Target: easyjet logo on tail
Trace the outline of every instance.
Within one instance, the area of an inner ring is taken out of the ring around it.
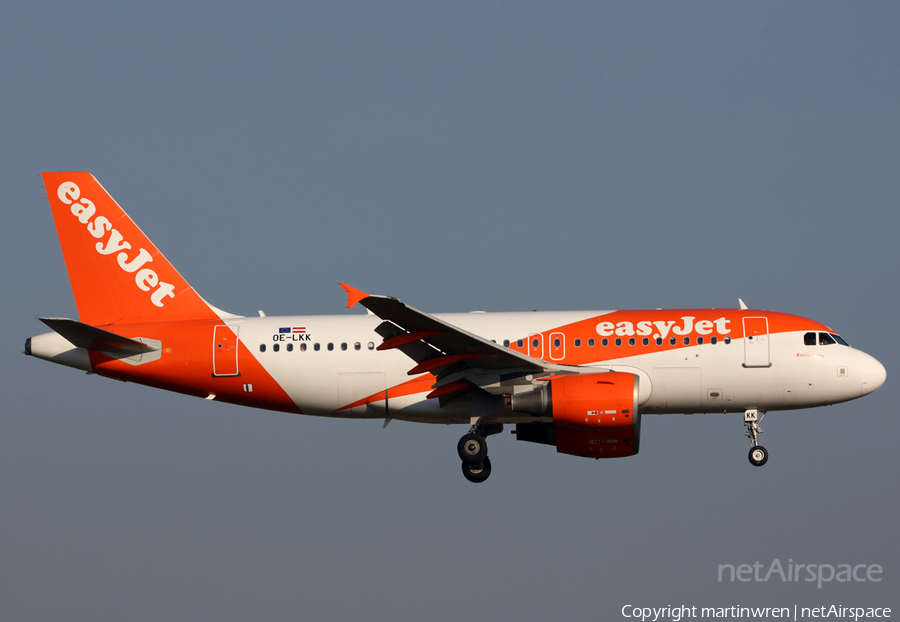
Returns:
[[[138,288],[145,292],[151,292],[150,297],[152,303],[158,307],[163,307],[163,298],[174,298],[174,285],[160,281],[156,271],[145,266],[154,260],[146,249],[140,248],[134,257],[129,257],[127,252],[132,246],[105,216],[95,216],[96,208],[91,199],[80,197],[80,188],[74,182],[63,182],[58,186],[57,193],[60,200],[67,205],[71,205],[71,212],[93,237],[99,240],[94,247],[99,254],[107,256],[116,253],[117,264],[124,272],[134,274],[134,279]]]

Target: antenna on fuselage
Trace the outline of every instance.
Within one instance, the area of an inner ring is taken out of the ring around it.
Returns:
[[[739,300],[739,305],[741,310],[746,310],[749,308],[748,307],[740,297]]]

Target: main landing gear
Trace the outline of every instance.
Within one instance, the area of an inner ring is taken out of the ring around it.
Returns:
[[[765,412],[760,413],[757,409],[750,409],[745,411],[744,416],[744,423],[747,430],[745,434],[750,440],[752,446],[748,457],[751,464],[758,467],[762,466],[768,461],[768,453],[766,449],[758,444],[758,434],[763,433],[763,429],[759,425],[765,414]]]
[[[465,478],[472,483],[480,483],[485,481],[491,474],[491,463],[489,458],[485,457],[482,461],[476,463],[462,462],[462,471]]]
[[[467,480],[474,483],[484,482],[491,475],[491,462],[487,455],[488,450],[486,440],[487,436],[498,433],[502,430],[502,424],[485,425],[479,424],[474,424],[467,433],[460,440],[457,447],[459,456],[462,461],[462,472]]]

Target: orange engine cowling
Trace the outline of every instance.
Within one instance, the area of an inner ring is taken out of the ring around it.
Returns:
[[[579,429],[601,429],[633,427],[638,414],[639,377],[633,374],[620,372],[569,375],[552,377],[549,381],[551,410],[554,424]]]
[[[512,410],[543,416],[552,416],[553,424],[519,424],[524,431],[516,436],[522,440],[555,444],[558,452],[573,455],[598,458],[624,457],[636,454],[639,448],[640,414],[638,409],[639,379],[637,375],[621,372],[564,375],[549,378],[544,389],[513,396]]]

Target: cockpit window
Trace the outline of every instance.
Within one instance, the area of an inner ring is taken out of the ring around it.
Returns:
[[[842,338],[839,335],[835,334],[830,334],[830,336],[834,338],[838,344],[850,347],[848,343]]]
[[[836,343],[832,336],[827,333],[819,333],[819,345],[822,346],[831,345]]]
[[[809,346],[815,346],[817,342],[817,336],[815,332],[809,332],[804,335],[804,345]]]

